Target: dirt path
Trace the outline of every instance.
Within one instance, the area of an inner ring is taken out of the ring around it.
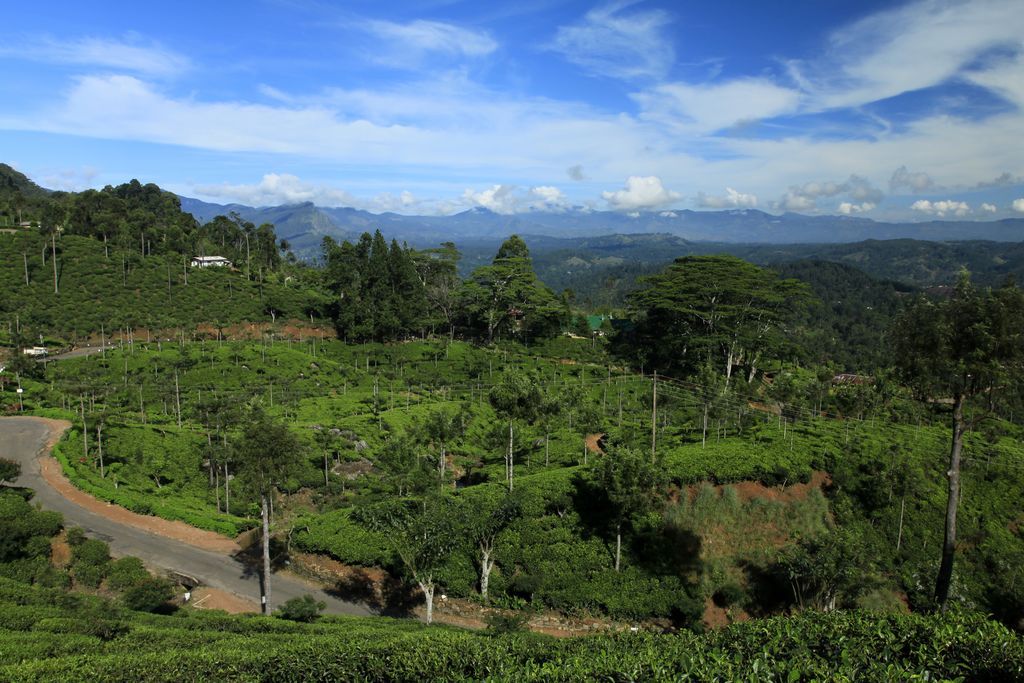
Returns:
[[[136,514],[94,498],[75,488],[64,476],[57,461],[50,456],[50,450],[69,426],[68,422],[34,417],[0,417],[0,456],[20,462],[23,471],[14,484],[34,489],[36,503],[62,514],[66,525],[80,526],[91,537],[106,541],[115,557],[130,555],[138,557],[149,567],[189,576],[200,584],[224,592],[220,597],[209,599],[221,609],[250,610],[260,594],[260,573],[244,562],[234,541],[183,524]],[[297,582],[287,575],[276,575],[273,581],[272,609],[290,599],[309,594],[326,603],[326,613],[371,616],[375,612],[365,605],[346,600],[303,583]]]
[[[603,433],[597,433],[593,434],[590,434],[585,437],[585,444],[589,452],[598,454],[602,454],[604,453],[600,446],[600,440],[606,435]]]
[[[138,514],[111,503],[99,500],[75,487],[63,473],[60,463],[50,454],[39,459],[41,477],[65,498],[83,508],[116,523],[182,542],[204,550],[231,555],[242,549],[235,541],[213,532],[199,529],[179,521],[170,521],[158,517]],[[71,425],[69,421],[46,418],[34,418],[50,426],[51,433],[44,448],[50,453],[63,434]]]

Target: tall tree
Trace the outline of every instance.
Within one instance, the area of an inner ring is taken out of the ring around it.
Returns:
[[[461,516],[465,521],[470,539],[476,546],[479,552],[480,564],[480,577],[479,582],[480,594],[485,602],[489,597],[489,579],[495,563],[495,553],[499,535],[517,519],[523,515],[523,504],[517,494],[509,493],[499,498],[489,497],[483,500],[473,499],[464,502],[464,510]]]
[[[500,417],[508,422],[508,444],[505,457],[506,475],[509,491],[513,491],[514,459],[514,430],[516,421],[531,422],[536,418],[538,409],[543,399],[539,386],[535,378],[516,370],[509,370],[504,373],[500,381],[493,386],[489,394],[489,401]]]
[[[594,496],[604,505],[609,527],[615,538],[614,568],[616,572],[620,571],[621,561],[622,533],[629,528],[637,517],[652,509],[664,499],[667,482],[666,473],[660,458],[652,459],[648,454],[625,448],[613,448],[598,460],[589,475],[589,485]]]
[[[437,573],[459,541],[456,509],[450,494],[435,493],[420,500],[405,500],[390,501],[358,509],[356,519],[371,528],[383,533],[409,576],[421,589],[426,603],[426,622],[432,623]]]
[[[1019,394],[1024,363],[1024,294],[1011,283],[999,289],[979,291],[973,286],[967,271],[962,271],[952,297],[942,302],[920,299],[898,318],[893,331],[898,369],[920,398],[942,404],[940,399],[948,399],[951,428],[944,538],[940,567],[936,580],[935,599],[942,610],[946,609],[952,580],[957,541],[957,515],[960,496],[960,474],[964,435],[995,409],[999,400],[1010,394]]]
[[[292,475],[304,457],[302,445],[283,423],[277,422],[257,407],[253,412],[235,448],[238,461],[237,474],[243,483],[260,501],[262,525],[263,588],[261,603],[263,614],[269,614],[271,602],[271,573],[269,515],[270,499],[275,489]]]

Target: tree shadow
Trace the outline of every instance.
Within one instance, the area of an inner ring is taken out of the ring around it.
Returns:
[[[739,565],[745,575],[750,598],[747,610],[752,616],[762,617],[780,613],[794,606],[792,588],[785,571],[780,565],[774,564],[762,566],[746,562]]]
[[[362,568],[351,568],[348,575],[339,579],[329,588],[324,589],[326,593],[341,600],[363,604],[379,615],[394,617],[412,617],[416,606],[423,601],[419,591],[413,587],[387,574],[384,579],[378,580],[369,572]]]

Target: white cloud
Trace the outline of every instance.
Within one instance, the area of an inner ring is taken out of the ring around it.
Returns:
[[[534,201],[530,202],[533,208],[554,209],[566,208],[568,201],[564,194],[559,188],[552,186],[538,186],[530,189],[530,194]]]
[[[696,200],[697,206],[704,208],[713,208],[717,209],[732,208],[752,208],[757,206],[757,195],[741,193],[730,187],[727,187],[725,196],[715,196],[707,195],[702,192],[698,193]]]
[[[550,49],[560,53],[569,61],[596,75],[624,79],[647,78],[661,79],[668,71],[674,60],[674,50],[663,34],[663,29],[670,21],[669,14],[659,10],[625,12],[634,3],[622,0],[593,8],[576,24],[559,27]]]
[[[188,58],[156,43],[145,43],[139,38],[124,40],[101,38],[59,39],[43,36],[24,44],[0,47],[0,55],[9,59],[17,58],[49,63],[92,66],[133,72],[146,75],[163,77],[175,75],[189,68],[190,62]]]
[[[194,187],[194,191],[201,196],[240,203],[252,206],[266,206],[310,202],[327,207],[357,205],[358,201],[346,191],[323,185],[317,185],[302,180],[295,175],[271,173],[264,175],[259,183],[251,184],[230,184],[198,185]]]
[[[997,208],[994,204],[986,203],[982,203],[980,207],[981,210],[988,213],[993,213],[997,212]]]
[[[826,181],[814,181],[792,186],[776,204],[776,207],[788,211],[813,211],[817,209],[817,199],[828,198],[839,196],[846,196],[854,200],[859,210],[866,211],[875,207],[884,195],[865,178],[852,173],[847,180],[842,182]],[[846,202],[851,212],[856,209],[854,203]]]
[[[511,214],[516,212],[520,201],[515,194],[516,187],[514,185],[496,184],[490,188],[476,193],[471,189],[464,190],[462,198],[464,204],[470,206],[477,206],[485,208],[500,214]]]
[[[407,23],[371,20],[362,25],[365,30],[389,44],[370,54],[372,59],[395,66],[416,66],[415,62],[428,55],[439,55],[449,57],[483,57],[498,49],[498,43],[485,31],[470,29],[443,22],[424,20],[417,20]]]
[[[896,192],[902,189],[907,189],[913,192],[921,192],[931,189],[935,186],[935,182],[927,173],[921,172],[910,172],[906,166],[900,166],[893,174],[889,182],[890,192]]]
[[[624,189],[616,191],[604,191],[601,195],[612,209],[627,211],[642,209],[651,209],[670,204],[680,199],[682,195],[663,187],[661,179],[655,176],[642,177],[638,176],[630,176],[627,180]]]
[[[912,210],[941,217],[951,214],[958,217],[966,216],[970,211],[970,207],[966,202],[954,200],[939,200],[934,202],[922,199],[914,202],[910,207]]]
[[[1020,213],[1024,213],[1024,198],[1018,198],[1013,201],[1011,205],[1012,210]]]
[[[858,204],[847,202],[841,202],[837,208],[838,213],[844,215],[850,215],[867,212],[873,210],[877,205],[869,201]]]
[[[1011,45],[1019,45],[1024,28],[1024,15],[1017,0],[918,0],[893,9],[875,13],[836,31],[831,36],[828,57],[816,63],[791,63],[791,73],[812,93],[817,108],[857,106],[942,83],[958,75],[974,60],[987,51]],[[1015,91],[1021,87],[1006,77],[998,81]]]
[[[93,187],[93,182],[100,173],[96,168],[89,166],[75,169],[65,169],[43,173],[40,178],[41,185],[47,189],[63,191],[80,191]]]
[[[780,115],[795,111],[800,100],[799,91],[779,86],[765,79],[738,79],[718,84],[691,85],[684,83],[669,83],[632,95],[641,107],[641,117],[664,125],[694,132],[710,133],[736,125]]]

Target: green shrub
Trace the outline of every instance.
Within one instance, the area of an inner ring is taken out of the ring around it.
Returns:
[[[173,588],[170,582],[164,579],[153,577],[148,577],[141,580],[135,585],[127,589],[121,596],[122,604],[129,609],[137,611],[154,612],[161,610],[173,596]]]
[[[326,607],[325,602],[315,600],[312,595],[307,594],[303,596],[289,599],[274,612],[274,616],[287,620],[305,623],[309,623],[315,621]]]
[[[144,580],[149,578],[149,573],[145,568],[141,560],[135,557],[127,556],[111,562],[107,574],[107,584],[112,590],[121,591],[137,586]]]

